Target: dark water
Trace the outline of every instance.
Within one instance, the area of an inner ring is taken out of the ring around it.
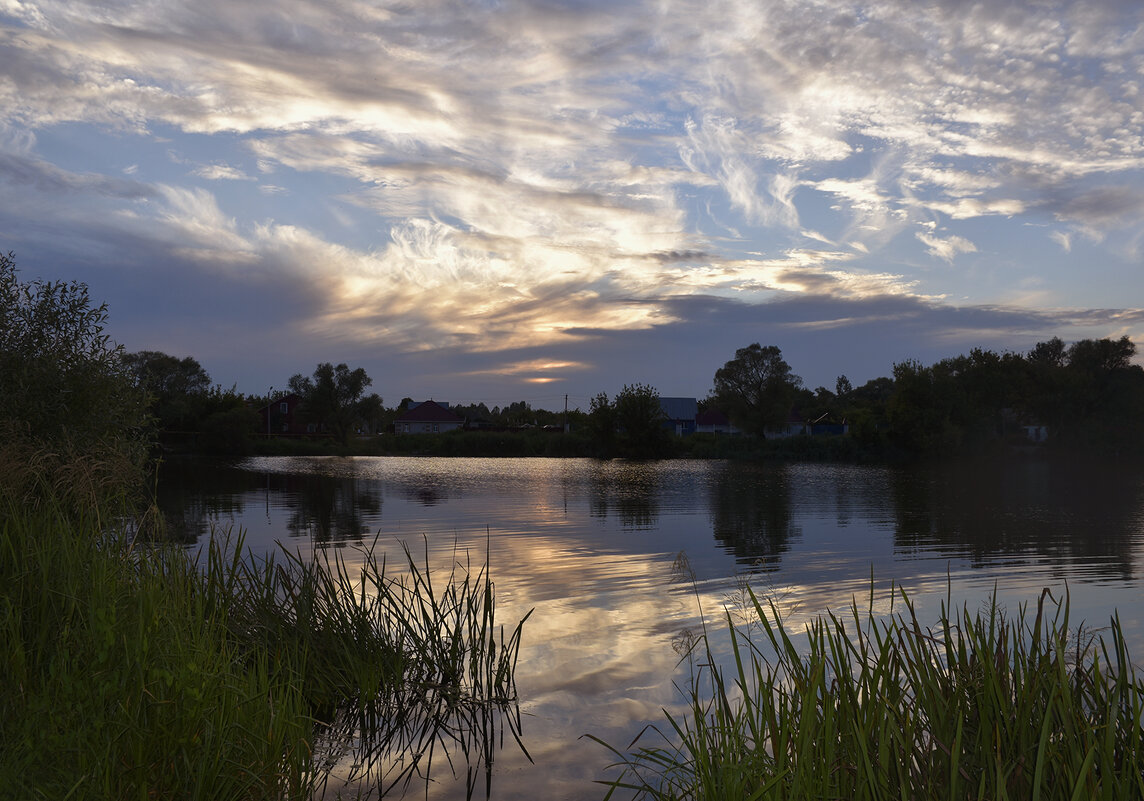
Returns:
[[[358,548],[375,543],[399,562],[403,541],[441,565],[467,551],[481,564],[488,546],[500,618],[510,623],[535,608],[526,628],[518,673],[525,743],[534,765],[510,744],[497,755],[492,794],[494,799],[599,799],[609,753],[581,735],[591,733],[622,748],[647,724],[682,706],[673,681],[686,680],[687,668],[679,665],[678,643],[703,623],[717,631],[725,608],[741,606],[744,585],[777,602],[794,629],[814,614],[871,599],[878,610],[889,611],[893,587],[903,588],[915,602],[923,622],[931,622],[944,598],[977,609],[994,593],[1012,611],[1047,587],[1070,596],[1073,621],[1100,627],[1117,609],[1137,661],[1144,661],[1144,581],[1144,474],[1097,466],[1035,462],[922,469],[826,465],[763,466],[699,461],[641,463],[546,459],[258,458],[234,467],[168,464],[160,486],[164,511],[181,522],[188,540],[201,539],[212,527],[241,526],[249,548],[266,553],[281,545],[304,555],[335,548],[352,561]],[[435,798],[463,797],[463,787],[446,771],[412,792]]]

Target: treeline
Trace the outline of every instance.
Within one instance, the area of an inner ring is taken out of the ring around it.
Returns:
[[[373,381],[363,368],[326,362],[318,364],[311,375],[291,375],[284,390],[271,390],[265,395],[246,395],[213,383],[207,372],[194,357],[178,357],[154,350],[120,354],[122,370],[145,399],[155,438],[167,448],[236,454],[278,448],[307,452],[329,447],[367,449],[359,440],[393,432],[393,423],[415,403],[408,396],[392,407],[386,407],[381,396],[368,391]],[[584,415],[577,410],[567,413],[536,409],[524,400],[490,408],[484,403],[449,406],[452,411],[472,427],[495,432],[564,429],[565,421],[581,421]],[[276,439],[278,431],[267,431],[266,407],[291,396],[298,397],[297,419],[307,430],[306,443],[267,445],[268,434]]]
[[[711,391],[698,401],[699,412],[723,412],[739,434],[738,442],[701,435],[682,441],[674,437],[660,407],[658,390],[646,384],[628,384],[612,398],[602,392],[593,397],[588,410],[553,411],[533,408],[526,400],[500,407],[477,403],[449,407],[467,423],[464,443],[455,435],[401,442],[377,441],[412,404],[410,397],[389,408],[369,388],[372,381],[362,368],[321,363],[311,376],[293,375],[286,391],[301,397],[300,418],[314,423],[310,444],[267,444],[258,410],[286,393],[251,397],[214,385],[197,361],[150,351],[123,355],[123,362],[136,387],[145,393],[157,435],[169,444],[190,443],[196,450],[238,452],[278,447],[304,451],[351,447],[362,453],[398,453],[617,456],[641,458],[750,455],[789,458],[863,458],[934,457],[1034,446],[1051,451],[1127,457],[1144,449],[1144,369],[1132,363],[1137,348],[1126,336],[1118,339],[1085,339],[1067,346],[1059,337],[1042,342],[1025,354],[978,349],[928,365],[912,359],[893,365],[892,376],[876,378],[856,387],[842,374],[832,387],[806,388],[775,346],[749,345],[715,372]],[[792,432],[846,431],[836,442],[807,442]],[[570,431],[567,441],[556,443],[537,432]]]
[[[854,387],[846,376],[838,376],[834,388],[806,388],[775,345],[751,344],[715,371],[708,396],[698,400],[699,412],[722,412],[738,432],[736,437],[705,435],[677,438],[663,413],[655,387],[627,383],[613,399],[599,392],[586,410],[554,411],[535,409],[524,399],[499,408],[480,403],[450,407],[472,429],[461,434],[384,437],[413,402],[410,398],[387,408],[363,368],[321,362],[311,375],[293,374],[283,390],[253,397],[216,385],[196,359],[152,351],[126,353],[104,334],[107,306],[92,303],[82,283],[19,281],[12,255],[0,256],[0,433],[13,443],[36,441],[55,453],[78,449],[104,454],[108,476],[140,462],[140,442],[158,442],[167,448],[222,453],[335,450],[359,453],[431,453],[445,455],[554,455],[655,457],[694,456],[867,459],[978,453],[1036,445],[1050,451],[1126,458],[1144,451],[1144,369],[1133,363],[1137,348],[1128,337],[1082,340],[1069,345],[1053,337],[1023,354],[979,349],[929,365],[911,359],[894,365],[891,374]],[[269,405],[290,394],[301,399],[296,411],[311,441],[287,444],[269,430]],[[846,434],[836,437],[790,436],[823,429]],[[569,432],[558,443],[552,432]]]
[[[845,376],[839,376],[833,391],[821,386],[809,391],[787,366],[777,348],[754,345],[737,351],[736,357],[716,372],[715,386],[706,403],[723,409],[747,432],[763,439],[782,428],[784,422],[809,427],[818,422],[845,426],[849,438],[872,454],[934,456],[985,452],[1013,446],[1041,445],[1051,450],[1106,456],[1134,456],[1144,447],[1144,369],[1132,362],[1137,349],[1127,336],[1116,339],[1086,339],[1067,345],[1058,337],[1039,343],[1027,353],[999,353],[981,348],[928,365],[912,359],[894,365],[892,377],[881,377],[854,388]]]

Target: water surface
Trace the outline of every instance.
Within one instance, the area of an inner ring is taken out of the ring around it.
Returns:
[[[944,598],[977,610],[993,595],[1013,612],[1048,588],[1071,597],[1073,620],[1100,627],[1117,608],[1137,661],[1144,659],[1140,566],[1144,551],[1144,475],[1096,466],[1032,462],[966,467],[904,468],[840,465],[754,465],[714,461],[625,462],[576,459],[316,458],[252,458],[236,466],[169,465],[160,485],[165,512],[183,522],[188,540],[199,540],[214,527],[242,527],[247,546],[260,553],[282,546],[306,556],[335,549],[352,562],[361,547],[376,547],[400,563],[404,543],[439,566],[466,556],[481,565],[489,552],[500,618],[510,625],[530,610],[517,678],[530,763],[510,744],[496,755],[492,797],[496,799],[600,799],[609,756],[587,732],[623,748],[647,725],[682,707],[675,682],[686,681],[688,666],[680,661],[681,644],[704,625],[718,631],[725,610],[740,607],[746,586],[775,601],[794,627],[819,612],[871,600],[880,611],[890,610],[893,586],[904,589],[917,604],[922,622],[931,622]],[[413,792],[433,798],[463,797],[464,787],[446,771]]]

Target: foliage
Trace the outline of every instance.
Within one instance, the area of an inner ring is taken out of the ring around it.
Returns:
[[[700,639],[701,665],[688,690],[689,714],[668,717],[662,744],[640,745],[627,755],[610,746],[623,773],[609,783],[608,797],[623,789],[642,799],[967,799],[971,798],[1124,799],[1144,797],[1144,680],[1137,678],[1118,617],[1113,618],[1106,637],[1070,630],[1067,598],[1056,603],[1045,589],[1031,622],[1024,605],[1013,619],[993,601],[984,612],[950,614],[945,603],[935,628],[923,628],[903,592],[905,611],[881,620],[874,615],[873,586],[868,610],[860,613],[856,601],[846,615],[830,613],[807,624],[808,646],[799,648],[773,603],[765,605],[750,591],[760,642],[728,619],[734,663],[728,671],[718,666],[706,636]],[[659,730],[644,731],[637,744]]]
[[[252,434],[260,428],[258,416],[247,399],[233,387],[229,389],[211,385],[210,376],[194,357],[180,358],[156,351],[142,351],[124,355],[124,362],[139,388],[146,393],[151,414],[158,429],[158,438],[161,445],[168,450],[191,450],[238,455],[248,453],[252,447]]]
[[[613,400],[614,419],[620,433],[621,450],[626,455],[646,458],[665,455],[668,444],[668,432],[664,425],[664,417],[658,391],[654,387],[638,384],[625,385]]]
[[[617,422],[614,407],[606,393],[602,392],[591,398],[587,422],[587,428],[590,436],[600,450],[601,454],[610,454],[615,446],[615,438]]]
[[[161,429],[183,431],[195,430],[202,415],[197,408],[211,388],[210,376],[193,357],[180,358],[157,351],[141,351],[123,355],[124,365],[134,378],[138,387],[147,393],[152,413]]]
[[[584,423],[588,438],[594,444],[596,455],[604,457],[621,456],[636,458],[656,458],[668,455],[671,444],[664,422],[663,412],[658,392],[655,388],[638,383],[624,386],[611,402],[606,393],[599,393],[590,401],[590,410]]]
[[[734,358],[716,371],[714,381],[714,394],[717,406],[721,408],[745,431],[763,437],[767,427],[780,425],[786,421],[801,381],[783,359],[779,347],[756,344],[738,349]]]
[[[201,449],[209,453],[236,455],[245,455],[253,450],[252,432],[258,429],[260,425],[259,416],[242,397],[231,390],[222,392],[216,388],[207,395],[207,405],[208,413],[198,426],[200,432],[198,443]]]
[[[350,369],[344,362],[335,366],[327,362],[318,364],[311,378],[296,374],[289,381],[289,389],[302,398],[301,416],[307,421],[327,426],[337,441],[344,443],[348,442],[358,423],[377,419],[380,415],[382,400],[375,394],[365,396],[365,391],[373,382],[363,368]]]
[[[19,462],[11,454],[26,448],[40,455],[37,463],[24,463],[19,473],[11,475],[11,484],[21,483],[28,490],[43,483],[63,489],[69,481],[61,472],[84,464],[88,477],[105,491],[127,491],[139,480],[146,451],[146,416],[142,394],[135,387],[122,359],[122,349],[112,343],[104,330],[107,323],[107,305],[93,305],[85,284],[75,282],[21,281],[17,275],[14,254],[0,255],[0,396],[0,441],[8,455],[0,454],[0,461]]]
[[[894,441],[903,449],[917,454],[943,455],[1025,441],[1021,425],[1047,426],[1051,445],[1059,449],[1126,456],[1144,447],[1144,421],[1137,411],[1144,403],[1144,369],[1131,363],[1136,348],[1126,336],[1118,340],[1081,340],[1068,347],[1058,338],[1037,344],[1028,354],[998,354],[980,349],[927,366],[911,360],[894,366],[893,390],[886,407]]]

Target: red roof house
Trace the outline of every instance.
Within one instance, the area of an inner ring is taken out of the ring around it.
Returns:
[[[440,433],[463,428],[464,420],[445,406],[429,399],[411,407],[395,421],[394,426],[395,435],[409,434]]]

